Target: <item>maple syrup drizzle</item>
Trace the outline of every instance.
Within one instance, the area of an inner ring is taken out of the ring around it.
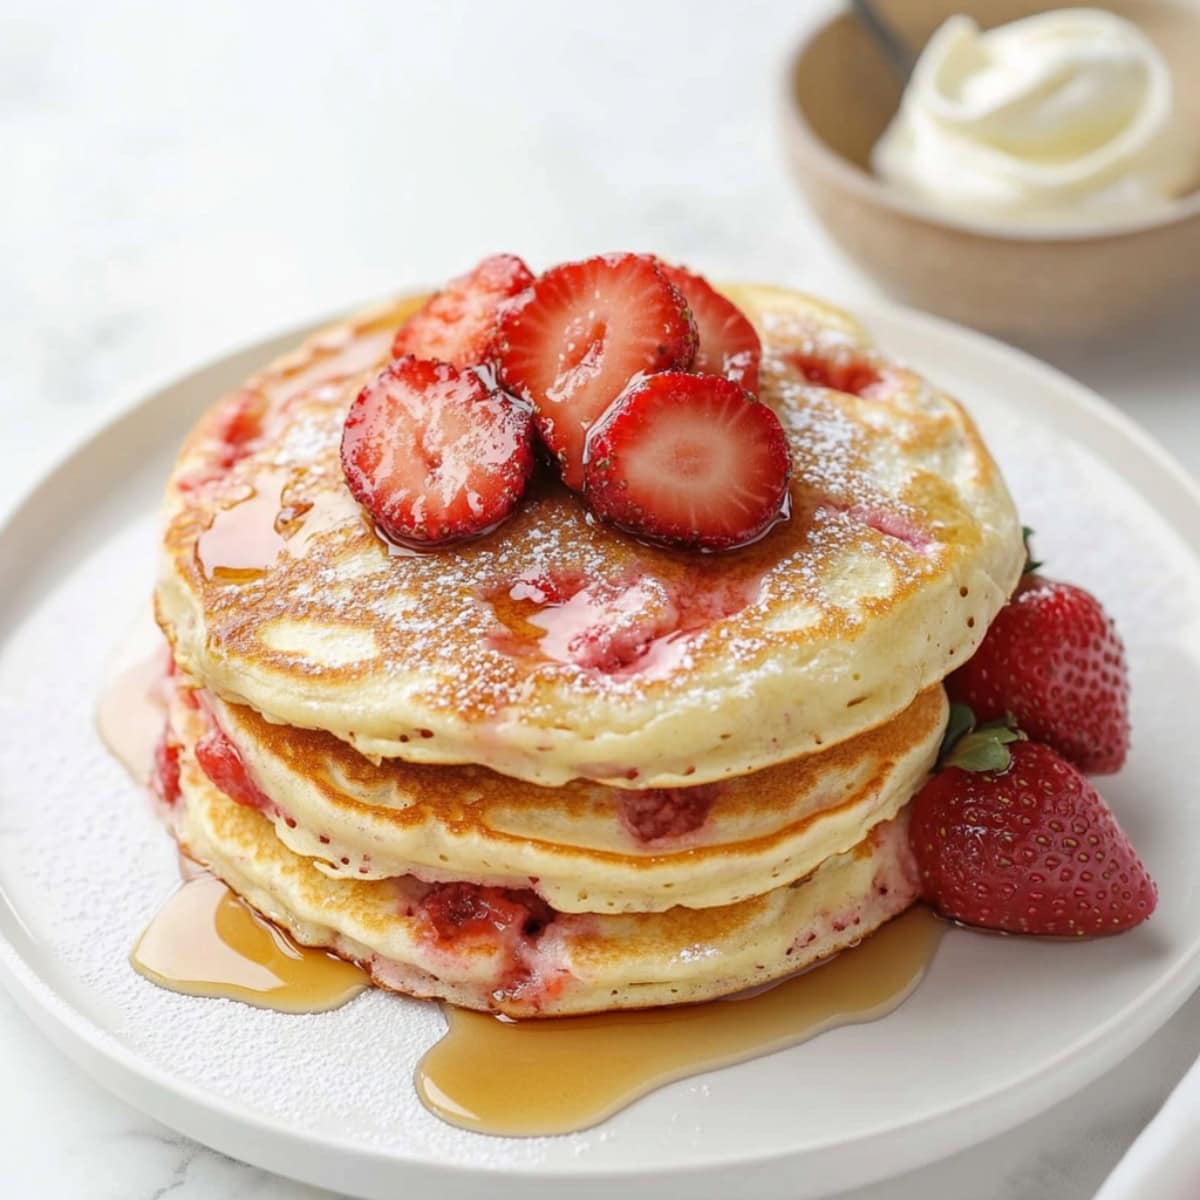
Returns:
[[[503,652],[546,661],[572,663],[617,677],[636,676],[649,680],[669,677],[692,650],[693,639],[715,622],[737,613],[758,598],[763,580],[754,574],[710,589],[700,574],[691,570],[661,578],[649,573],[623,579],[586,582],[571,572],[560,581],[539,577],[519,578],[485,596],[498,624],[487,644]]]
[[[425,298],[413,298],[412,302],[404,304],[402,312],[389,310],[350,326],[335,328],[273,371],[273,376],[268,385],[278,404],[318,387],[344,387],[362,373],[386,361],[395,332],[406,314],[419,308]]]
[[[260,576],[276,561],[285,544],[285,538],[278,528],[278,516],[283,509],[282,492],[286,482],[286,474],[282,472],[264,472],[255,482],[244,499],[217,511],[211,524],[196,540],[195,554],[207,579],[233,583],[246,582]]]
[[[336,491],[320,493],[314,502],[305,501],[285,502],[284,497],[289,477],[285,471],[265,471],[248,486],[246,495],[229,506],[218,510],[209,526],[197,539],[195,553],[206,579],[224,583],[244,583],[259,577],[274,565],[285,548],[295,557],[301,557],[314,537],[360,518],[358,506],[347,493]]]
[[[321,950],[299,946],[287,934],[259,914],[215,876],[202,870],[187,879],[151,922],[134,947],[130,962],[138,972],[161,987],[191,995],[234,999],[258,1007],[289,1013],[321,1012],[340,1007],[371,985],[367,974],[358,967]],[[181,871],[195,871],[196,864],[181,865]]]
[[[165,715],[163,680],[167,663],[166,645],[148,608],[113,652],[96,711],[96,727],[104,744],[137,783],[144,786],[150,781],[155,745],[162,732]]]
[[[335,496],[309,515],[310,504],[285,504],[283,497],[289,473],[282,469],[267,469],[251,482],[244,498],[217,512],[209,527],[197,538],[195,554],[207,579],[240,584],[257,578],[273,565],[289,540],[299,533],[292,553],[300,554],[313,536],[330,528],[357,512],[357,505],[347,510],[342,497]],[[291,359],[276,366],[262,386],[270,393],[275,408],[316,387],[337,394],[363,372],[384,362],[396,327],[396,312],[389,310],[357,324],[333,330]],[[404,310],[419,308],[420,301],[415,299]]]
[[[320,493],[315,501],[301,513],[295,522],[283,525],[286,510],[276,515],[276,527],[282,526],[287,538],[285,544],[290,555],[297,558],[302,557],[311,541],[317,536],[362,519],[359,507],[347,491],[336,490]]]
[[[913,992],[926,970],[946,926],[928,910],[919,906],[884,926],[861,945],[812,970],[754,994],[690,1006],[516,1022],[444,1005],[449,1031],[422,1059],[416,1071],[417,1094],[428,1109],[447,1122],[473,1131],[510,1136],[563,1134],[592,1126],[638,1098],[670,1082],[796,1045],[834,1027],[877,1019],[894,1010]]]
[[[920,907],[889,923],[860,946],[815,969],[752,994],[690,1006],[516,1023],[444,1004],[449,1031],[419,1062],[414,1083],[422,1101],[438,1118],[470,1130],[512,1137],[565,1133],[587,1128],[666,1083],[792,1046],[838,1026],[876,1019],[897,1008],[918,985],[946,925]],[[289,1013],[321,1012],[342,1006],[371,985],[364,970],[325,951],[300,946],[201,865],[180,854],[181,885],[140,937],[129,959],[135,970],[161,987],[191,995],[234,999],[254,1006]],[[164,647],[148,614],[118,649],[96,715],[102,739],[138,783],[147,783],[164,715]],[[268,493],[270,512],[254,513],[254,524],[276,530],[280,492]],[[339,523],[341,512],[299,513],[321,529]],[[235,556],[245,571],[252,555]]]
[[[185,883],[202,876],[211,876],[211,872],[201,864],[181,850],[178,855],[178,867],[180,879]]]
[[[537,606],[524,620],[535,631],[538,649],[545,658],[560,662],[578,661],[577,647],[581,638],[586,639],[590,633],[598,633],[601,638],[611,637],[610,628],[632,618],[636,620],[661,597],[636,582],[614,597],[597,598],[587,587],[561,603]],[[635,673],[648,679],[665,677],[685,658],[688,650],[688,637],[682,630],[672,628],[658,633],[652,621],[623,653],[617,647],[614,664],[608,666],[607,673],[617,675]]]

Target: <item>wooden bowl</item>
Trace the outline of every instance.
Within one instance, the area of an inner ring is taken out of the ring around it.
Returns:
[[[868,165],[870,151],[897,109],[902,89],[875,44],[848,12],[817,28],[793,56],[787,78],[785,121],[791,159],[812,208],[842,249],[892,294],[913,305],[998,334],[1027,341],[1099,335],[1183,302],[1200,303],[1200,189],[1189,194],[1152,218],[1086,227],[1025,228],[947,217],[897,193],[873,176]],[[1172,69],[1178,99],[1193,130],[1200,131],[1200,13],[1160,0],[1110,0],[1099,5],[1136,22],[1159,45]],[[917,49],[947,17],[966,10],[986,28],[1064,5],[1029,0],[883,0],[879,8]]]

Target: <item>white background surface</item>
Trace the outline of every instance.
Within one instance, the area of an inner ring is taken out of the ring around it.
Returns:
[[[596,5],[355,3],[328,9],[300,4],[6,4],[0,10],[0,430],[0,510],[11,504],[78,431],[148,385],[276,328],[455,272],[491,250],[513,249],[536,266],[602,249],[652,249],[719,277],[772,281],[815,290],[851,304],[873,292],[820,235],[796,194],[781,152],[777,119],[783,56],[824,3],[653,3]],[[201,1150],[108,1097],[62,1060],[0,995],[0,1123],[6,1195],[123,1200],[299,1197],[317,1194]],[[1200,1001],[1193,1001],[1161,1034],[1103,1081],[1025,1128],[913,1176],[855,1194],[853,1200],[1081,1200],[1091,1193],[1200,1048]],[[1195,471],[1200,470],[1200,320],[1194,311],[1089,347],[1038,348],[1145,424]]]

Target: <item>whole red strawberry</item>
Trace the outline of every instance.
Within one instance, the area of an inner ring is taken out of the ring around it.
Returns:
[[[1048,746],[1026,741],[1001,746],[995,729],[982,728],[965,736],[913,802],[910,841],[919,867],[925,899],[947,917],[972,925],[1015,933],[1079,937],[1118,933],[1139,924],[1153,912],[1157,898],[1156,886],[1110,810],[1086,778]],[[1023,736],[1011,730],[1000,735],[1015,739]],[[966,710],[956,704],[952,721]]]
[[[951,699],[969,705],[983,722],[1010,712],[1032,740],[1047,743],[1084,772],[1099,774],[1114,773],[1124,764],[1129,745],[1129,686],[1123,645],[1114,625],[1097,600],[1083,588],[1027,573],[1009,603],[1000,610],[975,655],[945,681]]]

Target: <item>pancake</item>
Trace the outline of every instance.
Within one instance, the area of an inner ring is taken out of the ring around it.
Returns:
[[[920,887],[908,845],[906,813],[878,826],[851,852],[830,858],[808,878],[730,906],[639,914],[557,914],[528,893],[480,893],[464,884],[429,885],[410,876],[371,882],[330,877],[280,842],[266,817],[227,798],[198,768],[190,744],[180,754],[180,794],[169,814],[181,847],[304,945],[326,948],[365,967],[379,987],[517,1017],[552,1016],[700,1001],[732,993],[788,975],[858,941],[915,902]],[[470,916],[481,901],[486,920]]]
[[[916,374],[883,358],[851,318],[806,297],[774,289],[727,288],[764,339],[761,396],[782,418],[792,449],[791,517],[753,546],[715,556],[653,548],[589,519],[582,502],[556,483],[542,478],[512,518],[481,540],[426,554],[398,553],[378,536],[343,484],[338,449],[345,408],[370,368],[384,361],[391,333],[416,302],[404,301],[323,332],[217,404],[186,441],[170,485],[156,612],[183,670],[229,702],[253,707],[270,721],[331,732],[369,757],[444,764],[473,763],[546,787],[582,777],[620,788],[687,786],[737,776],[834,745],[887,722],[972,653],[1019,578],[1025,557],[1019,522],[1003,480],[964,410]]]
[[[244,765],[261,811],[270,819],[280,840],[326,874],[362,880],[413,874],[427,881],[466,879],[493,886],[529,888],[560,912],[650,912],[675,907],[723,906],[795,881],[861,842],[876,823],[893,818],[917,790],[936,758],[948,708],[941,686],[920,695],[898,718],[829,750],[716,784],[634,792],[581,781],[550,790],[475,767],[436,766],[388,761],[376,767],[332,735],[271,724],[251,709],[180,691],[171,706],[175,741],[194,744],[215,729],[231,743]]]

